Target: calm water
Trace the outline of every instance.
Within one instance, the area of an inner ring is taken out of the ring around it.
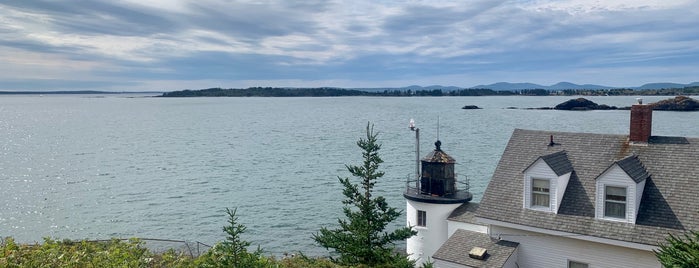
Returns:
[[[212,244],[225,238],[221,229],[226,223],[225,207],[237,207],[241,222],[248,226],[247,238],[270,254],[301,251],[312,255],[326,252],[312,243],[311,235],[322,226],[333,226],[341,215],[341,188],[336,176],[348,176],[344,164],[359,164],[361,153],[354,143],[363,135],[369,120],[381,134],[384,178],[377,184],[377,193],[386,197],[394,207],[405,208],[402,192],[406,178],[414,172],[414,133],[407,129],[409,118],[414,118],[421,131],[421,157],[428,153],[437,137],[437,118],[440,122],[439,135],[443,149],[457,160],[456,170],[460,178],[470,178],[475,199],[479,201],[513,128],[624,134],[628,132],[629,111],[601,111],[573,112],[542,110],[511,110],[504,107],[532,107],[553,106],[571,97],[494,97],[394,98],[350,97],[328,98],[127,98],[123,96],[1,96],[0,104],[0,237],[11,236],[22,242],[42,241],[42,237],[101,239],[115,237],[143,237],[194,240]],[[653,135],[699,136],[699,113],[654,112]],[[635,101],[635,97],[592,97],[593,102],[627,107]],[[483,110],[461,110],[467,104],[479,105]],[[665,98],[646,98],[646,103]]]

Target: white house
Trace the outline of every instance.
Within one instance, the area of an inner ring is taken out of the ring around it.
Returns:
[[[420,256],[433,259],[437,267],[661,267],[652,250],[670,234],[678,235],[690,230],[699,230],[699,138],[651,136],[652,106],[639,104],[631,107],[630,135],[572,133],[516,129],[512,135],[480,203],[463,203],[447,217],[446,239],[433,254]],[[408,222],[413,217],[408,207]]]

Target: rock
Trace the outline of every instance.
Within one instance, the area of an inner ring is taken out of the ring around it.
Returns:
[[[672,99],[662,100],[648,105],[653,105],[653,110],[670,111],[699,111],[699,101],[696,100],[689,97],[683,96],[678,96]]]
[[[605,104],[601,104],[597,106],[596,110],[614,110],[619,109],[615,106],[609,106]]]
[[[462,109],[483,109],[475,105],[465,105],[467,106],[463,106]]]
[[[578,98],[576,99],[572,99],[562,103],[555,106],[554,109],[559,110],[593,110],[597,109],[599,105],[594,102],[591,101],[584,98]]]

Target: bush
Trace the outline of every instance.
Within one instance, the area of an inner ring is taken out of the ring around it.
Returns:
[[[0,267],[193,267],[193,262],[190,257],[177,254],[173,251],[160,255],[154,254],[144,247],[142,242],[136,238],[125,241],[115,239],[108,241],[77,241],[65,240],[61,241],[45,238],[43,244],[25,245],[17,245],[12,238],[5,238],[0,245]]]

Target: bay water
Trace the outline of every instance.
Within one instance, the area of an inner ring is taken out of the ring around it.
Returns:
[[[506,109],[510,107],[550,107],[572,98],[560,96],[536,97],[513,96],[501,97],[384,97],[248,98],[154,98],[141,95],[13,95],[0,97],[0,237],[11,236],[23,243],[41,242],[43,237],[75,239],[100,239],[138,237],[199,241],[210,245],[224,239],[223,226],[227,224],[226,208],[237,208],[240,222],[248,227],[244,238],[262,247],[266,254],[278,255],[300,251],[310,255],[321,255],[327,252],[313,243],[311,236],[323,226],[334,228],[342,214],[342,188],[337,178],[350,176],[344,166],[361,164],[361,152],[355,142],[364,135],[368,121],[378,130],[385,175],[376,185],[376,195],[384,196],[393,207],[404,209],[403,191],[415,168],[415,133],[408,130],[408,122],[412,117],[420,131],[421,158],[435,148],[433,144],[438,138],[442,143],[442,149],[456,159],[456,172],[459,180],[469,179],[475,202],[479,201],[514,128],[577,132],[627,134],[630,114],[627,110],[593,111],[570,111]],[[656,112],[653,116],[653,135],[698,137],[699,133],[699,112]],[[630,106],[636,97],[587,97],[599,104]],[[476,105],[484,109],[462,110],[463,105]],[[644,97],[646,103],[669,97]],[[404,225],[404,217],[394,223],[391,228]]]

